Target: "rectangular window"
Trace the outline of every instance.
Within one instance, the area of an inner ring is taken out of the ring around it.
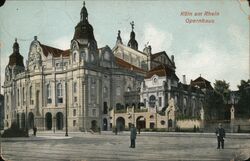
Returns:
[[[95,116],[96,116],[96,109],[92,109],[92,115]]]
[[[146,99],[144,99],[144,107],[146,107]]]
[[[162,105],[162,97],[159,97],[159,107],[163,106]]]
[[[74,109],[73,112],[73,116],[76,116],[76,109]]]
[[[73,120],[73,126],[76,126],[76,120]]]
[[[77,100],[77,97],[74,97],[74,101],[76,104]]]

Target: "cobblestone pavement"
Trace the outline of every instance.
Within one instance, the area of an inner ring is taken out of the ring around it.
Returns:
[[[38,133],[38,137],[31,136],[28,138],[14,138],[2,139],[2,154],[5,159],[14,161],[15,160],[41,160],[45,161],[62,160],[66,161],[70,160],[81,161],[93,161],[97,160],[104,161],[116,161],[120,160],[125,161],[145,160],[152,161],[160,160],[187,161],[187,160],[194,161],[228,161],[236,157],[244,159],[250,157],[250,134],[241,135],[233,134],[227,136],[225,143],[225,149],[216,149],[217,144],[215,134],[175,133],[141,133],[136,140],[136,149],[129,148],[130,140],[129,132],[124,132],[117,135],[108,132],[100,134],[80,133],[69,133],[69,137],[65,137],[63,131],[55,134],[48,132],[44,132],[42,133]]]

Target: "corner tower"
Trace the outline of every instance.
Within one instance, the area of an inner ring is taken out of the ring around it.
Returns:
[[[85,6],[85,2],[83,2],[83,6],[80,13],[80,22],[76,25],[74,34],[73,38],[71,42],[71,46],[72,60],[74,62],[82,62],[80,61],[96,63],[98,58],[98,50],[97,43],[94,36],[93,29],[92,25],[88,23],[88,12]]]

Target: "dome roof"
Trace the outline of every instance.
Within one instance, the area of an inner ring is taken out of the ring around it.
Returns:
[[[15,66],[13,65],[24,67],[23,61],[23,57],[24,56],[20,55],[19,50],[19,44],[17,43],[17,39],[15,39],[15,43],[13,45],[13,52],[9,57],[9,61],[8,65],[11,66]]]

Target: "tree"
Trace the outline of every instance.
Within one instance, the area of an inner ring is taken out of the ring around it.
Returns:
[[[227,84],[225,80],[221,81],[223,80],[215,80],[214,87],[215,92],[216,92],[222,96],[224,103],[224,104],[228,104],[227,103],[230,98],[230,91],[229,87],[230,85],[228,82]]]
[[[206,94],[205,99],[205,104],[204,109],[206,112],[206,116],[205,116],[206,118],[204,119],[209,120],[220,119],[224,119],[223,115],[224,109],[223,111],[224,107],[224,102],[222,96],[213,90],[212,91],[208,91]]]
[[[226,83],[226,81],[219,80],[215,80],[214,86],[214,90],[206,92],[205,100],[205,104],[204,109],[206,112],[206,119],[225,119],[225,117],[226,105],[230,97],[230,94],[229,83]]]
[[[250,80],[247,81],[241,80],[241,84],[239,85],[238,86],[239,90],[239,94],[240,98],[238,102],[238,106],[237,113],[238,117],[249,118],[250,118]]]

